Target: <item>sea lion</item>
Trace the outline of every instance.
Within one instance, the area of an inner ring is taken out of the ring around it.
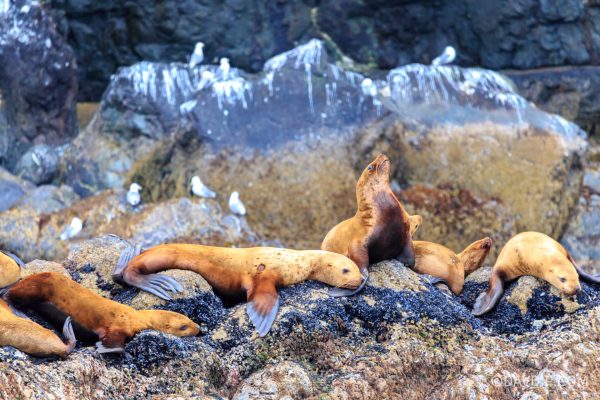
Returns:
[[[495,306],[502,296],[506,284],[523,275],[531,275],[545,280],[560,290],[563,295],[572,296],[580,291],[579,277],[590,283],[600,283],[600,276],[593,276],[586,273],[578,267],[569,253],[556,241],[543,233],[535,232],[522,232],[511,238],[500,252],[492,271],[487,291],[480,294],[475,303],[472,314],[478,316],[488,312]]]
[[[471,244],[460,253],[456,254],[451,250],[444,246],[435,243],[424,241],[413,241],[415,253],[415,265],[413,270],[421,274],[427,274],[439,279],[446,284],[455,295],[459,295],[462,291],[465,278],[482,265],[490,250],[492,245],[492,240],[486,237]]]
[[[72,327],[70,318],[66,318],[63,328],[63,334],[67,340],[66,344],[52,331],[41,326],[31,320],[14,315],[6,303],[0,299],[0,346],[11,346],[31,355],[42,357],[58,356],[64,359],[69,355],[75,346],[76,342]]]
[[[379,154],[363,171],[356,185],[357,211],[353,217],[339,223],[329,231],[322,242],[321,249],[345,255],[357,264],[363,275],[368,275],[368,265],[384,260],[395,258],[408,267],[413,267],[415,262],[414,251],[412,241],[410,216],[391,190],[389,182],[391,167],[389,159],[383,154]],[[355,291],[337,289],[329,291],[332,296],[345,296],[354,294],[361,290],[366,281]]]
[[[154,294],[164,299],[171,299],[166,290],[176,292],[181,290],[179,283],[172,278],[155,273],[171,269],[189,270],[200,274],[214,289],[217,293],[226,296],[233,296],[245,293],[247,300],[247,312],[260,336],[266,335],[270,329],[279,307],[277,287],[295,284],[308,279],[315,280],[337,287],[354,288],[360,285],[363,278],[355,263],[342,255],[319,250],[295,250],[267,247],[241,248],[227,248],[187,244],[164,244],[149,249],[134,257],[138,250],[123,252],[112,277],[118,282],[123,282]]]
[[[6,287],[12,284],[18,280],[20,276],[20,272],[23,267],[24,269],[24,263],[15,255],[11,253],[4,251],[0,251],[0,288]]]
[[[23,307],[27,307],[36,303],[46,302],[50,303],[62,312],[70,316],[73,320],[84,328],[98,335],[100,342],[96,343],[98,353],[122,352],[126,340],[142,330],[149,329],[157,330],[179,336],[193,336],[199,333],[199,326],[183,315],[174,312],[161,310],[136,310],[130,307],[105,298],[78,284],[62,274],[53,272],[44,272],[29,276],[11,287],[5,294],[10,303]]]

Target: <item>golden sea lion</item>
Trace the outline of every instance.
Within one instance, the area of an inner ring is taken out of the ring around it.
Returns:
[[[0,251],[0,288],[6,287],[14,283],[19,279],[21,270],[24,266],[23,262],[15,255],[11,253],[4,251]]]
[[[142,330],[151,329],[160,331],[178,336],[193,336],[199,333],[199,326],[183,315],[174,312],[161,310],[136,310],[130,307],[105,298],[78,284],[62,274],[53,272],[45,272],[31,275],[17,283],[7,291],[6,296],[10,303],[19,306],[27,306],[46,302],[50,303],[62,312],[68,315],[77,323],[87,330],[94,332],[101,339],[97,344],[98,352],[122,352],[126,340]]]
[[[546,235],[538,232],[524,232],[518,234],[509,240],[501,251],[492,270],[488,290],[480,294],[475,303],[472,314],[478,316],[488,312],[495,306],[502,296],[506,284],[523,275],[531,275],[545,280],[557,288],[563,294],[572,296],[581,290],[579,282],[579,277],[586,281],[593,283],[600,283],[600,277],[587,274],[578,267],[569,253],[558,242]]]
[[[435,243],[424,241],[413,241],[415,253],[415,265],[413,269],[416,272],[430,275],[444,282],[454,294],[459,295],[462,291],[465,278],[482,265],[490,250],[492,245],[492,240],[486,237],[471,244],[460,253],[456,254],[451,250],[444,246]]]
[[[188,244],[164,244],[149,249],[134,257],[135,252],[124,252],[113,274],[114,279],[150,292],[164,299],[171,299],[167,291],[177,292],[181,290],[179,283],[171,277],[155,274],[169,269],[189,270],[200,274],[215,290],[218,294],[225,296],[234,296],[245,293],[248,301],[247,311],[260,336],[266,335],[270,329],[279,307],[277,287],[291,285],[307,280],[316,280],[336,287],[355,288],[360,285],[363,278],[356,264],[346,257],[330,252],[318,250],[295,250],[267,247],[241,248],[227,248]]]
[[[414,251],[412,241],[410,217],[392,191],[389,182],[391,167],[389,159],[381,153],[363,171],[356,185],[357,209],[356,213],[353,217],[339,223],[329,231],[322,242],[321,249],[345,255],[356,263],[364,275],[368,275],[368,265],[388,259],[397,259],[406,266],[412,268],[415,261]],[[361,290],[366,281],[356,291],[340,290],[329,291],[332,296],[342,296],[351,295]]]
[[[14,315],[7,304],[2,300],[0,300],[0,346],[11,346],[33,356],[46,357],[55,356],[66,358],[71,352],[75,346],[76,342],[72,327],[70,318],[66,318],[63,328],[63,333],[67,340],[66,344],[53,332],[28,319]]]

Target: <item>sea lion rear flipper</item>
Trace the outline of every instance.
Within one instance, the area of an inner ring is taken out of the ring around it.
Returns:
[[[264,281],[259,283],[248,291],[248,302],[246,306],[247,313],[260,337],[265,336],[269,331],[276,317],[279,307],[279,298],[275,286],[273,282]]]
[[[125,342],[126,337],[123,333],[119,332],[110,332],[110,331],[104,334],[100,334],[100,341],[96,343],[96,351],[101,354],[106,353],[119,353],[124,352]]]
[[[67,342],[67,349],[66,353],[67,355],[71,353],[75,347],[76,343],[76,339],[72,325],[72,320],[70,316],[65,319],[65,321],[63,327],[63,336],[66,338]]]
[[[25,264],[24,263],[19,257],[12,253],[7,251],[1,250],[0,250],[2,253],[13,259],[20,268],[23,269],[25,268]]]
[[[575,262],[571,255],[567,252],[567,257],[571,263],[572,263],[578,274],[581,279],[588,283],[591,283],[600,284],[600,275],[593,275],[589,274],[581,269]]]
[[[120,256],[114,269],[112,276],[114,281],[120,283],[125,283],[123,279],[123,274],[124,270],[131,260],[135,257],[141,253],[141,244],[138,244],[134,246],[129,246],[121,252]]]
[[[490,286],[487,291],[480,294],[476,300],[472,311],[473,315],[478,316],[482,315],[490,311],[498,302],[502,296],[504,292],[504,282],[497,274],[493,274],[490,280]]]
[[[128,284],[153,294],[165,300],[172,300],[171,295],[166,291],[170,291],[175,293],[182,292],[183,288],[179,282],[173,278],[165,275],[157,274],[152,274],[144,275],[137,273],[130,273],[123,274],[124,281]]]

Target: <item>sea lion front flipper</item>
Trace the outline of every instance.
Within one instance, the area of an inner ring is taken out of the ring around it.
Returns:
[[[71,353],[75,347],[76,343],[76,339],[72,325],[72,320],[70,316],[65,319],[65,321],[63,327],[63,335],[67,341],[67,348],[66,353],[67,355]]]
[[[96,351],[101,354],[106,353],[119,353],[124,352],[125,342],[126,336],[121,332],[114,332],[108,331],[104,334],[99,334],[100,341],[96,343]]]
[[[138,244],[134,246],[131,245],[122,251],[120,255],[116,265],[113,271],[112,276],[114,281],[120,283],[126,283],[123,278],[123,274],[124,270],[127,266],[131,260],[141,253],[141,244]]]
[[[257,282],[247,291],[248,295],[248,302],[246,306],[247,313],[260,337],[265,336],[269,331],[276,317],[279,307],[279,299],[274,282],[264,280],[261,282]]]
[[[486,292],[482,292],[478,297],[475,302],[472,313],[476,316],[480,316],[488,312],[497,304],[501,297],[504,292],[504,281],[495,273],[493,273],[490,282],[490,286]]]

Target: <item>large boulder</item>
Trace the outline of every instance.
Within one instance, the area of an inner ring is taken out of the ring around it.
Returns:
[[[362,169],[380,150],[388,154],[394,163],[394,177],[403,187],[421,184],[470,194],[461,200],[478,199],[489,203],[483,215],[470,214],[467,224],[473,227],[490,221],[494,202],[501,204],[501,240],[516,230],[538,230],[556,237],[563,232],[570,209],[578,197],[586,148],[585,134],[576,126],[555,115],[544,113],[516,94],[508,79],[491,71],[443,66],[410,65],[390,71],[385,80],[374,80],[332,64],[323,43],[314,40],[269,60],[259,74],[248,74],[224,63],[220,66],[204,65],[191,69],[182,64],[142,63],[121,70],[111,81],[94,121],[65,153],[62,174],[79,195],[87,196],[102,189],[120,187],[134,181],[144,186],[144,201],[156,201],[188,194],[190,177],[198,175],[225,201],[233,190],[239,192],[248,209],[248,220],[255,232],[297,248],[317,248],[329,229],[355,212],[355,182]],[[463,234],[452,230],[449,219],[450,245],[461,247],[469,244]],[[480,238],[473,231],[467,240]]]
[[[0,14],[0,129],[3,139],[0,143],[0,164],[12,170],[23,154],[34,144],[44,143],[54,145],[63,143],[77,134],[76,111],[77,83],[76,73],[77,65],[73,51],[56,29],[53,21],[44,7],[37,2],[26,0],[4,1]],[[41,180],[48,182],[47,175]]]

